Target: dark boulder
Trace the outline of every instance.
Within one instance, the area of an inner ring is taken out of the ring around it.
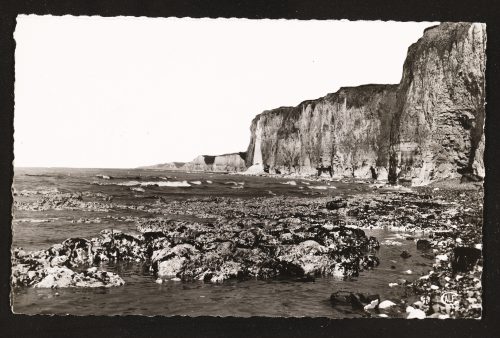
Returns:
[[[332,293],[330,297],[330,301],[332,306],[341,306],[352,305],[353,295],[351,292],[345,291],[339,291]]]
[[[347,201],[337,196],[331,201],[327,202],[326,207],[329,210],[335,210],[346,207],[347,205]]]
[[[365,305],[369,304],[375,300],[380,300],[379,295],[364,295],[360,293],[354,293],[346,291],[338,291],[331,294],[330,299],[331,305],[335,307],[336,306],[350,306],[354,309],[363,310]]]
[[[409,258],[410,256],[411,258],[411,254],[406,251],[403,251],[400,256],[405,259]]]
[[[467,247],[458,247],[453,249],[453,253],[451,263],[453,273],[462,272],[466,272],[471,271],[481,258],[481,250],[475,248]]]
[[[285,277],[301,277],[305,276],[305,272],[304,272],[303,268],[298,265],[291,262],[283,261],[278,261],[280,260],[276,261],[275,262],[272,266],[276,271],[278,276],[279,275]]]
[[[417,246],[417,250],[427,250],[431,249],[431,245],[430,241],[423,239],[419,239],[416,244]]]
[[[460,183],[473,182],[482,182],[483,180],[483,178],[479,176],[469,173],[465,173],[461,178]]]

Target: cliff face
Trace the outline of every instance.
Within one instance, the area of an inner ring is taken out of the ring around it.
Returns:
[[[240,152],[241,153],[236,153],[212,156],[210,155],[201,155],[197,157],[192,161],[185,164],[181,167],[182,170],[199,171],[222,171],[226,172],[243,171],[246,169],[245,161],[246,157],[246,153]]]
[[[378,175],[387,177],[387,168],[389,160],[389,137],[394,105],[396,100],[397,85],[367,85],[353,88],[342,88],[337,92],[316,100],[306,101],[295,107],[285,107],[263,112],[254,119],[251,127],[252,137],[247,156],[248,165],[260,163],[272,170],[285,171],[315,172],[318,166],[332,166],[336,173],[347,176],[372,177],[372,170]]]
[[[426,30],[423,37],[409,48],[403,71],[403,76],[400,84],[392,129],[390,177],[411,180],[413,184],[424,184],[433,179],[459,176],[464,174],[484,177],[483,153],[484,153],[485,71],[486,28],[484,24],[456,23],[445,23]]]
[[[434,179],[466,175],[470,177],[484,177],[483,153],[484,149],[484,103],[486,30],[484,24],[458,23],[444,23],[438,26],[427,29],[421,39],[410,47],[403,69],[403,76],[400,85],[369,85],[341,89],[320,99],[303,102],[296,107],[284,107],[263,112],[254,119],[251,126],[251,139],[247,154],[247,166],[263,165],[273,171],[313,172],[317,166],[332,166],[335,173],[344,176],[388,178],[394,181],[398,179],[410,181],[414,184],[424,184]]]

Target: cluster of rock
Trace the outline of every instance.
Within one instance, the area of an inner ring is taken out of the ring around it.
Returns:
[[[451,231],[435,232],[429,242],[430,250],[434,255],[435,262],[431,271],[407,286],[422,298],[412,305],[422,310],[428,315],[437,314],[457,318],[480,318],[482,309],[482,286],[481,282],[482,268],[482,244],[481,234],[482,224],[481,209],[469,208],[474,205],[469,204],[468,213],[457,213],[454,217],[458,222],[450,227]]]
[[[256,116],[251,125],[251,139],[247,154],[247,167],[262,170],[267,167],[270,172],[290,172],[315,173],[318,167],[331,166],[335,174],[343,176],[408,181],[415,185],[422,185],[437,179],[463,176],[474,179],[484,178],[484,135],[486,40],[486,28],[484,24],[474,23],[444,23],[424,30],[424,36],[410,47],[404,65],[401,83],[396,85],[369,85],[342,88],[337,92],[315,100],[304,101],[295,107],[282,107],[266,111]]]
[[[262,225],[248,228],[243,224],[236,226],[222,225],[215,227],[210,224],[197,224],[182,222],[163,222],[146,228],[155,232],[145,232],[144,235],[154,233],[164,240],[164,247],[152,253],[152,268],[160,277],[176,277],[185,280],[195,279],[216,282],[231,278],[257,278],[321,276],[357,276],[360,271],[378,265],[378,259],[367,252],[379,246],[376,238],[367,238],[362,230],[343,227],[304,226],[297,223],[275,228]],[[139,230],[144,231],[144,225]]]
[[[14,207],[19,210],[32,211],[59,210],[82,210],[107,212],[110,208],[110,204],[105,202],[111,199],[105,195],[100,193],[83,192],[75,193],[63,193],[56,190],[49,190],[45,191],[27,191],[15,192],[14,196],[18,195],[25,198],[21,199],[14,198]],[[103,200],[101,201],[95,201],[96,198]]]
[[[358,226],[365,228],[387,228],[395,230],[416,231],[427,231],[430,233],[448,232],[452,231],[452,227],[460,226],[461,222],[461,216],[466,215],[473,210],[470,205],[461,202],[459,192],[454,196],[448,196],[444,199],[435,194],[431,194],[427,191],[422,190],[420,193],[414,192],[406,192],[383,194],[373,194],[369,193],[359,198],[351,198],[349,204],[349,209],[346,214],[350,218],[354,220]],[[471,194],[479,198],[475,202],[476,204],[480,197],[478,192],[468,192],[468,198]],[[466,193],[462,193],[464,197]]]
[[[481,276],[482,269],[481,256],[481,250],[471,247],[463,246],[457,247],[451,243],[447,249],[451,248],[451,254],[435,254],[436,262],[431,271],[412,282],[402,279],[395,283],[390,283],[390,287],[398,286],[405,288],[404,292],[406,296],[397,300],[382,300],[378,294],[370,295],[339,291],[332,294],[330,300],[333,307],[348,307],[367,316],[392,317],[404,317],[411,319],[437,318],[441,319],[452,318],[481,318],[482,302],[481,297],[482,293]],[[442,238],[430,242],[434,252],[442,252]]]
[[[104,236],[100,238],[95,238],[90,241],[79,238],[71,238],[46,250],[40,250],[28,252],[21,249],[14,249],[12,255],[12,270],[11,283],[13,287],[24,286],[29,286],[41,288],[86,287],[102,287],[119,286],[124,284],[123,279],[115,273],[99,270],[94,266],[82,271],[75,271],[100,260],[108,260],[117,256],[118,251],[108,250],[111,247],[109,237]]]
[[[471,191],[455,190],[437,191],[430,188],[420,188],[418,193],[404,193],[374,196],[366,196],[350,201],[348,214],[354,217],[363,225],[372,224],[372,227],[385,227],[428,234],[428,238],[415,240],[416,249],[421,251],[421,255],[435,261],[430,271],[412,282],[402,279],[389,284],[390,287],[401,287],[406,296],[401,299],[381,300],[379,295],[362,295],[354,293],[338,292],[332,294],[331,301],[333,306],[346,306],[369,316],[419,318],[480,318],[482,307],[482,287],[481,283],[482,265],[481,239],[482,213],[481,191]],[[412,256],[404,250],[400,255],[405,259]],[[380,216],[373,217],[373,210],[380,211]],[[405,235],[406,239],[413,240],[413,236]]]
[[[126,234],[118,231],[103,230],[100,236],[89,240],[81,238],[71,238],[46,250],[41,250],[27,253],[22,250],[15,250],[13,256],[13,267],[12,284],[16,286],[57,287],[85,286],[89,287],[122,285],[124,280],[110,272],[99,271],[94,267],[80,273],[72,271],[71,268],[90,265],[105,261],[144,261],[150,263],[150,270],[162,278],[177,278],[183,280],[201,280],[216,283],[232,278],[254,278],[334,276],[357,276],[360,271],[378,266],[378,258],[367,252],[380,246],[376,239],[366,237],[362,230],[343,227],[303,226],[296,224],[285,228],[277,229],[262,226],[249,228],[187,222],[154,219],[138,224],[141,235]]]

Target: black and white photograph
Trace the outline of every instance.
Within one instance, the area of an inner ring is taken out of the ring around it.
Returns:
[[[485,167],[486,76],[486,24],[481,22],[435,22],[364,20],[327,20],[49,15],[19,14],[15,26],[14,141],[10,306],[14,314],[96,316],[133,315],[141,316],[298,317],[409,319],[482,319],[483,305],[483,214]]]

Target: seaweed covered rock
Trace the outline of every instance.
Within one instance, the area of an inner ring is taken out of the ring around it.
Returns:
[[[431,244],[428,240],[422,239],[420,239],[416,241],[417,250],[423,250],[421,251],[428,250],[431,248]]]
[[[451,262],[452,271],[455,273],[460,272],[466,272],[470,271],[474,268],[481,258],[481,250],[476,248],[466,247],[457,247],[453,249],[453,254]]]
[[[280,255],[277,257],[279,261],[294,265],[302,274],[315,275],[339,275],[340,273],[336,268],[337,264],[333,259],[333,255],[327,255],[329,249],[312,240],[308,240],[296,245],[286,246],[282,246]]]
[[[89,193],[85,194],[81,193],[61,193],[57,189],[39,192],[21,192],[21,196],[29,196],[30,198],[25,201],[14,200],[14,206],[19,210],[35,211],[56,210],[82,210],[107,212],[111,207],[109,203],[104,203],[106,199],[103,194],[96,193],[96,194]],[[92,201],[85,199],[88,197],[97,197],[103,201]],[[36,196],[36,200],[32,198]]]
[[[142,261],[146,259],[146,254],[147,248],[144,244],[144,239],[135,236],[131,234],[122,233],[121,231],[106,229],[100,232],[100,237],[93,239],[92,246],[93,261],[99,262],[100,261]]]
[[[99,287],[107,287],[120,286],[124,284],[123,278],[111,272],[102,271],[98,271],[97,268],[90,268],[80,274],[66,267],[52,267],[44,270],[43,272],[45,275],[42,280],[33,286],[37,288],[55,288],[78,287],[88,287],[92,288]]]
[[[63,245],[57,245],[48,250],[42,250],[29,253],[19,250],[14,250],[11,283],[15,287],[24,286],[30,286],[40,288],[90,287],[104,287],[119,286],[125,284],[122,278],[112,272],[100,271],[95,267],[90,268],[83,272],[77,272],[68,267],[72,265],[76,266],[76,260],[72,260],[69,255],[55,255],[58,249],[63,249]]]
[[[191,245],[187,244],[181,244],[171,248],[166,248],[153,252],[152,263],[152,269],[159,277],[171,277],[180,276],[187,273],[186,268],[192,268],[188,263],[197,259],[199,254],[198,250]]]
[[[337,196],[332,200],[328,202],[327,201],[326,208],[329,210],[336,210],[341,208],[345,208],[347,205],[347,201]]]

